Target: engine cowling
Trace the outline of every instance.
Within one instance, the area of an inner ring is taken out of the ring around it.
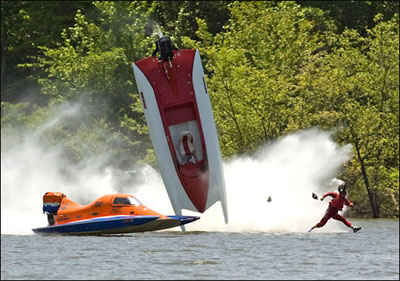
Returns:
[[[61,203],[62,199],[67,197],[66,196],[64,193],[58,192],[46,192],[43,197],[43,213],[49,214],[52,215],[56,215]]]

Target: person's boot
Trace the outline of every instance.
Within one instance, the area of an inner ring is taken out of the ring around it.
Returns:
[[[310,232],[315,228],[317,227],[315,226],[314,226],[307,231]]]
[[[355,226],[351,226],[351,228],[352,228],[354,233],[359,232],[357,231],[361,230],[361,227]]]

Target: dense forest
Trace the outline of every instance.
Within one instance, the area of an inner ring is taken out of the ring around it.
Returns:
[[[94,1],[1,1],[1,136],[11,127],[32,132],[63,104],[77,102],[84,105],[87,110],[82,118],[62,122],[50,130],[41,142],[64,147],[69,163],[77,163],[86,156],[106,152],[111,152],[111,163],[122,170],[131,168],[132,161],[157,166],[136,86],[131,63],[152,54],[159,32],[170,37],[178,48],[198,48],[202,57],[218,132],[222,154],[225,159],[238,155],[251,155],[263,144],[301,129],[313,127],[334,131],[334,139],[339,145],[351,144],[353,157],[346,164],[340,177],[348,183],[350,199],[356,203],[352,216],[378,217],[399,217],[399,2],[395,1]]]

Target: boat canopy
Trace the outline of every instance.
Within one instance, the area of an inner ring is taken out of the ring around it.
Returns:
[[[115,196],[112,201],[112,205],[137,205],[135,206],[143,205],[138,199],[132,196],[123,196],[117,195],[119,196]]]

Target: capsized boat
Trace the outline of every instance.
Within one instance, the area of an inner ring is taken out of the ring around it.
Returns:
[[[202,213],[220,200],[226,224],[228,223],[225,184],[222,166],[222,160],[216,127],[199,52],[197,49],[177,49],[172,43],[169,37],[160,37],[156,43],[156,49],[151,56],[132,63],[138,89],[150,135],[163,181],[176,214],[181,215],[183,209]]]
[[[189,223],[199,219],[197,216],[169,216],[163,215],[143,205],[135,196],[128,194],[114,194],[104,195],[88,205],[81,205],[67,198],[65,194],[60,192],[46,192],[43,197],[43,213],[47,214],[48,222],[48,226],[36,228],[32,229],[34,233],[43,234],[64,234],[85,235],[112,234],[153,231],[171,228]]]

